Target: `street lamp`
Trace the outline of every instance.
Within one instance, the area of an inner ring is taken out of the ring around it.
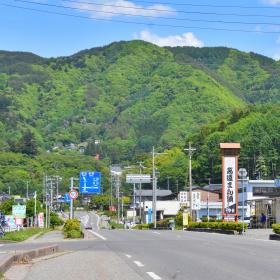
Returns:
[[[247,176],[247,170],[244,168],[240,168],[238,172],[238,175],[241,181],[242,187],[242,233],[243,235],[245,231],[244,226],[244,203],[245,205],[244,200],[244,180],[246,180]]]

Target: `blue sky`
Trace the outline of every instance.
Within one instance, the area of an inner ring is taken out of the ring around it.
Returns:
[[[51,0],[0,0],[0,50],[29,51],[45,57],[69,55],[81,50],[107,44],[115,41],[136,39],[143,39],[159,45],[191,45],[199,47],[206,46],[225,46],[239,49],[243,51],[251,51],[278,59],[280,58],[280,0],[195,0],[142,0],[77,0],[57,1]],[[267,32],[275,33],[253,33],[212,30],[216,29],[232,29]],[[76,16],[73,17],[58,15],[53,13],[62,13]],[[28,9],[44,10],[52,13],[44,13]],[[144,24],[122,23],[116,21],[135,22]],[[25,9],[8,6],[2,4],[24,7]],[[243,6],[241,7],[219,7],[221,6]],[[70,8],[60,8],[65,5]],[[210,21],[224,21],[222,22],[208,22]],[[214,8],[208,5],[217,5]]]

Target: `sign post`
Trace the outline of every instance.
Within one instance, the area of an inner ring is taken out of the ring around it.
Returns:
[[[74,179],[72,176],[70,179],[71,186],[70,184],[69,198],[70,196],[70,219],[73,219],[73,200],[74,200],[78,197],[78,193],[74,188]]]
[[[145,183],[149,183],[151,182],[151,178],[150,174],[127,174],[126,177],[126,183],[131,184],[133,184],[133,222],[135,225],[136,212],[136,204],[135,191],[136,193],[135,184],[137,183],[141,184]],[[140,212],[141,210],[141,204],[140,205]],[[141,203],[141,201],[139,202]]]
[[[223,220],[227,221],[233,219],[238,222],[238,172],[237,174],[238,166],[238,160],[240,148],[240,143],[220,143],[220,146],[222,158],[222,214]]]

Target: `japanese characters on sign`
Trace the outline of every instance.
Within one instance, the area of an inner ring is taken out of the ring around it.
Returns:
[[[85,194],[91,194],[100,193],[101,189],[101,173],[99,172],[80,172],[80,193]]]
[[[224,157],[224,172],[223,193],[223,197],[224,215],[236,215],[237,213],[236,189],[236,157],[231,157],[227,156],[229,157]]]
[[[179,194],[179,202],[182,204],[186,204],[188,201],[188,192],[184,191],[181,191]]]
[[[200,192],[192,192],[192,210],[200,210],[201,208],[201,196]]]

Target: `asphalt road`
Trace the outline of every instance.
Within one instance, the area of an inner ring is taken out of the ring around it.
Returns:
[[[239,236],[232,236],[215,234],[177,231],[149,231],[127,230],[98,230],[96,224],[97,219],[94,214],[90,217],[83,220],[95,224],[93,232],[95,239],[82,241],[63,241],[57,242],[66,253],[56,258],[39,262],[28,268],[28,273],[25,279],[63,279],[67,280],[78,279],[94,279],[103,280],[125,279],[129,280],[148,279],[173,279],[196,280],[206,279],[211,280],[249,279],[260,280],[280,280],[280,242],[276,241],[261,240]],[[85,213],[81,217],[89,214]],[[3,247],[9,248],[5,244]]]

